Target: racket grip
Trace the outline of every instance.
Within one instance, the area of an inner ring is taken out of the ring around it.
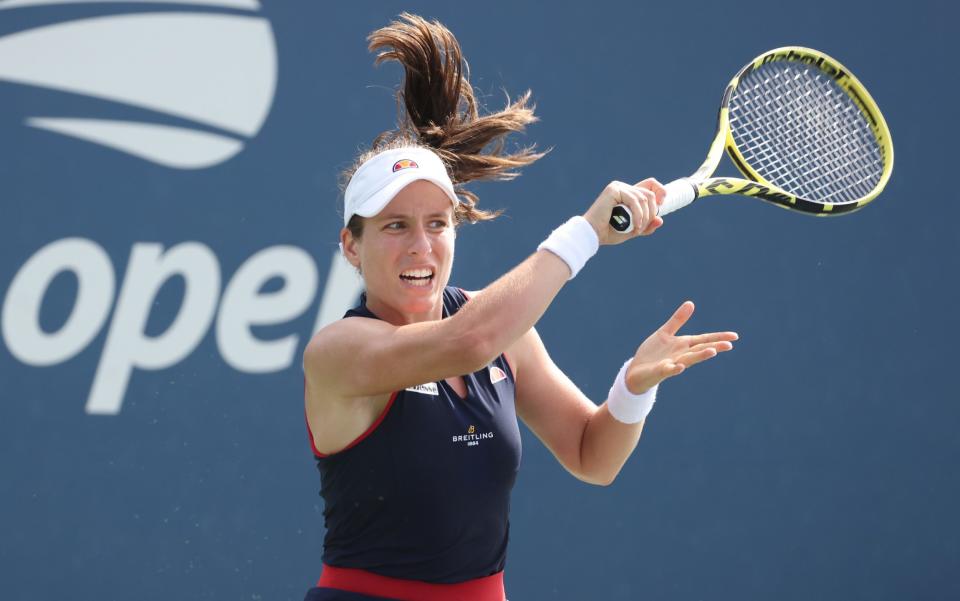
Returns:
[[[696,199],[697,193],[696,186],[686,178],[680,178],[665,185],[666,193],[664,200],[659,209],[657,214],[661,217],[673,212],[690,204]]]
[[[696,186],[686,178],[680,178],[665,185],[666,194],[657,214],[661,217],[688,205],[696,199]],[[609,222],[612,228],[618,233],[625,234],[632,232],[634,226],[632,213],[627,206],[622,204],[614,207]]]

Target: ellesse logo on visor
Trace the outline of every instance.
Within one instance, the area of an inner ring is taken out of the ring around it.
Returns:
[[[409,168],[419,168],[418,164],[414,161],[409,159],[401,159],[394,163],[392,170],[394,172]]]

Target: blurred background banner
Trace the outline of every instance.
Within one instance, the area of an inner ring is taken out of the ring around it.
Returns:
[[[510,599],[960,599],[960,396],[955,389],[960,209],[952,194],[958,80],[949,53],[960,11],[950,2],[706,2],[621,3],[275,2],[240,0],[120,2],[4,0],[0,4],[0,474],[0,598],[12,600],[81,599],[298,600],[319,575],[323,529],[319,485],[303,421],[301,353],[312,333],[356,301],[358,280],[336,257],[340,221],[337,176],[378,133],[393,126],[398,67],[373,68],[364,37],[405,10],[442,20],[460,39],[479,95],[491,111],[531,87],[541,121],[516,141],[553,149],[515,182],[474,186],[483,207],[507,210],[498,221],[460,229],[452,284],[478,290],[523,259],[554,226],[585,209],[609,180],[671,179],[692,172],[707,151],[723,86],[745,62],[768,48],[802,44],[834,55],[864,82],[889,121],[897,154],[892,180],[879,200],[858,213],[834,219],[806,218],[743,198],[711,198],[669,217],[657,235],[603,251],[563,292],[537,327],[556,362],[598,403],[623,359],[686,298],[698,303],[689,331],[738,330],[737,350],[665,384],[635,454],[612,487],[589,487],[568,475],[526,429],[523,463],[513,502],[506,586]]]

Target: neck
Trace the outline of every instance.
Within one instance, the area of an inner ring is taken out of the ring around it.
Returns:
[[[422,312],[405,310],[398,308],[383,300],[367,292],[365,306],[379,318],[393,325],[399,326],[429,321],[436,321],[443,318],[443,299],[441,294],[436,304]]]

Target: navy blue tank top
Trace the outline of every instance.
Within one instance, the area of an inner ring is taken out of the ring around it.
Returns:
[[[457,583],[494,574],[504,569],[509,530],[510,495],[520,465],[521,443],[514,403],[515,387],[513,372],[502,354],[483,369],[463,376],[467,391],[466,398],[461,398],[445,381],[425,383],[393,393],[382,415],[365,433],[345,449],[327,457],[314,450],[320,474],[326,532],[323,557],[325,565],[368,570],[379,575],[438,583]],[[461,290],[447,286],[443,294],[443,318],[453,315],[468,299]],[[362,297],[360,305],[344,315],[375,318]]]

